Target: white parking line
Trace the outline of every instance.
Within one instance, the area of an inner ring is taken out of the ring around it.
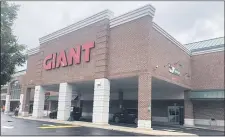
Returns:
[[[54,126],[56,125],[46,124],[41,124],[44,126]]]
[[[15,127],[11,126],[2,126],[2,128],[4,128],[11,129]]]

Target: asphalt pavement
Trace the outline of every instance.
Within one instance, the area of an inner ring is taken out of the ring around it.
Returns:
[[[152,129],[155,130],[167,131],[172,132],[189,133],[194,134],[200,136],[224,136],[225,134],[225,132],[223,131],[218,131],[209,129],[205,129],[193,127],[184,127],[172,125],[167,126],[169,125],[156,124],[152,124]],[[123,124],[125,123],[116,124],[112,122],[109,124],[114,125],[120,126],[133,127],[137,127],[136,125],[132,124]]]
[[[23,135],[21,136],[30,135],[56,136],[57,135],[68,136],[72,135],[77,136],[91,136],[89,135],[96,136],[149,136],[149,135],[126,132],[111,130],[96,128],[89,127],[85,127],[74,125],[59,124],[55,123],[39,121],[22,119],[6,115],[2,113],[1,114],[1,135]],[[173,132],[189,133],[201,136],[224,136],[224,132],[222,131],[218,131],[206,129],[187,127],[177,127],[162,125],[152,125],[153,130],[157,130]],[[136,127],[136,125],[130,124],[115,124],[110,122],[110,124],[119,126]]]
[[[185,127],[174,125],[167,125],[152,123],[152,129],[155,130],[167,131],[172,132],[189,133],[194,134],[200,136],[224,136],[225,134],[225,132],[223,131],[218,131],[210,129],[205,129],[193,127]],[[119,126],[128,127],[132,127],[136,128],[137,126],[136,124],[132,124],[118,123],[120,124],[116,123],[115,123],[111,121],[110,123],[109,121],[109,124]],[[84,121],[91,122],[90,118],[89,120],[82,120]]]
[[[1,114],[1,135],[17,135],[24,136],[28,135],[33,136],[37,135],[50,136],[60,136],[58,135],[65,136],[72,136],[70,135],[77,136],[91,136],[89,135],[96,136],[145,136],[145,134],[138,134],[126,132],[110,130],[96,128],[92,128],[79,126],[69,125],[63,124],[59,124],[47,122],[38,121],[21,119],[13,117],[3,114]]]

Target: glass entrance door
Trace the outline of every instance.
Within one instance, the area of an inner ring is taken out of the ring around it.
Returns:
[[[175,124],[179,124],[180,120],[180,111],[179,106],[168,106],[168,118],[169,122]]]

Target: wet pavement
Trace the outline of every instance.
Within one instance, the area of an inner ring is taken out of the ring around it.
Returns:
[[[152,124],[152,129],[155,130],[159,130],[172,132],[189,133],[194,134],[200,136],[224,136],[225,134],[225,132],[223,131],[219,131],[207,129],[198,128],[194,127],[185,127],[173,125],[169,125],[155,124],[156,123]],[[116,123],[115,123],[111,121],[108,123],[111,125],[113,125],[127,127],[132,127],[136,128],[138,126],[135,124],[119,123],[120,124]],[[91,119],[87,120],[84,120],[82,121],[91,122]]]
[[[173,132],[188,133],[194,134],[200,136],[224,136],[225,134],[225,132],[223,131],[219,131],[207,129],[198,128],[194,127],[181,127],[172,125],[168,126],[168,125],[157,124],[153,124],[152,127],[153,130],[157,130]],[[134,124],[123,124],[125,123],[116,124],[112,122],[109,123],[112,125],[122,126],[131,127],[138,127]]]
[[[46,136],[44,135],[54,136],[59,135],[64,136],[68,135],[68,136],[72,135],[77,136],[82,136],[80,135],[87,136],[92,135],[101,136],[105,135],[106,136],[144,136],[144,134],[137,134],[133,133],[125,132],[110,130],[96,128],[92,128],[79,126],[60,124],[38,121],[21,119],[12,117],[4,114],[1,114],[1,135],[21,135],[25,136],[26,135],[32,135],[30,136],[37,135],[41,135]]]
[[[1,114],[1,134],[4,135],[65,135],[86,136],[90,135],[103,136],[103,135],[108,136],[106,135],[115,136],[150,136],[148,135],[142,134],[138,134],[126,132],[111,130],[95,128],[86,127],[71,125],[61,124],[46,122],[30,120],[21,119],[12,117],[4,114]],[[159,130],[173,132],[189,133],[194,134],[201,136],[224,136],[224,132],[222,131],[218,131],[206,129],[186,127],[178,127],[162,125],[152,125],[153,130]],[[111,125],[113,125],[131,127],[136,127],[136,125],[132,124],[122,124],[124,123],[117,124],[110,122]]]

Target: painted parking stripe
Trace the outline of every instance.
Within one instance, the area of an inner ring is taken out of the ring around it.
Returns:
[[[44,126],[54,126],[56,125],[48,124],[41,124]]]
[[[57,126],[43,126],[38,128],[43,129],[48,129],[61,128],[67,128],[78,127],[80,126],[70,125],[61,125]]]
[[[11,126],[2,126],[2,128],[4,128],[11,129],[15,127]]]

